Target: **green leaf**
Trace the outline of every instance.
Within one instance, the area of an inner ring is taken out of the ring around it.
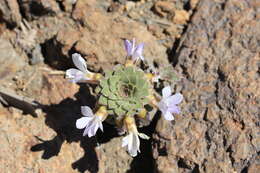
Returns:
[[[101,91],[101,87],[97,86],[95,89],[95,93],[97,94]]]
[[[108,100],[108,105],[109,109],[114,109],[118,107],[118,106],[115,101],[111,100]]]
[[[127,111],[125,111],[120,107],[119,107],[115,109],[115,113],[120,116],[124,115],[126,112]]]
[[[99,102],[98,100],[99,104],[105,105],[106,107],[108,100],[108,99],[102,95],[99,97]]]
[[[111,93],[108,87],[109,86],[105,86],[101,91],[101,93],[107,97],[109,97],[110,93]]]

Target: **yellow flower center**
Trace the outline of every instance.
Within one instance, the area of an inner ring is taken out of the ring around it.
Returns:
[[[95,114],[96,116],[100,116],[102,120],[102,121],[106,119],[107,115],[108,115],[107,110],[105,106],[101,106],[97,111]]]

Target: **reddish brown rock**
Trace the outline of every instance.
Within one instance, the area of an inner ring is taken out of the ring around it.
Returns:
[[[74,95],[78,92],[79,88],[79,87],[77,84],[71,83],[65,79],[63,75],[56,75],[44,74],[43,77],[43,83],[41,91],[41,95],[44,96],[39,98],[40,103],[45,105],[52,104],[57,104],[64,100],[68,98],[74,98]]]
[[[257,12],[256,7],[256,1],[239,1],[235,0],[223,1],[218,1],[202,0],[197,8],[197,12],[193,16],[184,38],[180,42],[179,48],[175,57],[171,57],[173,61],[176,70],[182,73],[184,77],[181,81],[177,83],[176,92],[182,91],[185,99],[181,105],[182,110],[182,114],[176,116],[175,122],[167,122],[164,120],[159,120],[156,128],[154,151],[154,157],[158,166],[159,172],[167,172],[169,169],[173,172],[186,172],[190,171],[199,172],[240,172],[248,169],[248,164],[252,163],[252,170],[255,169],[256,156],[259,151],[258,133],[260,119],[259,114],[259,93],[259,68],[256,62],[260,60],[257,48],[259,46],[258,39],[260,35],[259,29],[260,23],[256,16]],[[167,166],[167,171],[163,168]]]
[[[167,1],[158,1],[156,2],[155,3],[153,7],[154,11],[154,12],[158,14],[159,16],[164,17],[168,15],[166,14],[170,14],[169,13],[171,14],[174,13],[175,5],[174,3]]]
[[[174,13],[173,22],[176,24],[186,24],[189,19],[190,16],[188,12],[184,10],[175,10]]]
[[[146,27],[136,22],[128,20],[127,18],[115,15],[105,15],[99,9],[94,10],[90,4],[86,2],[78,2],[73,13],[73,17],[83,23],[86,27],[81,30],[82,36],[75,45],[75,49],[79,52],[84,55],[93,55],[90,57],[95,57],[99,63],[94,65],[97,69],[101,64],[103,68],[111,68],[111,61],[116,62],[123,63],[125,59],[126,53],[124,49],[123,39],[129,39],[136,38],[137,42],[144,42],[145,44],[144,53],[143,53],[147,61],[151,63],[155,60],[159,64],[163,64],[168,61],[166,55],[161,52],[166,52],[166,48],[161,45],[157,43],[156,38],[147,31]]]

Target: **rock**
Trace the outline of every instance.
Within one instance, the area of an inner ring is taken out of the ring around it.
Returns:
[[[184,100],[181,105],[182,115],[176,115],[175,122],[170,122],[160,119],[157,124],[153,150],[159,172],[243,172],[252,162],[252,170],[254,170],[255,157],[259,151],[259,145],[258,138],[260,117],[259,106],[260,90],[259,68],[256,62],[259,61],[259,54],[257,50],[260,44],[256,42],[260,36],[259,28],[260,23],[256,17],[257,12],[256,8],[256,1],[238,1],[234,0],[226,1],[218,1],[204,0],[197,6],[197,10],[194,14],[188,27],[185,35],[178,46],[175,57],[170,57],[174,64],[176,70],[182,74],[184,78],[177,83],[175,92],[181,92],[184,96]],[[166,164],[168,170],[165,170]]]
[[[173,22],[176,24],[186,24],[189,19],[190,16],[188,12],[184,10],[175,10],[174,13]]]
[[[0,159],[0,169],[4,171],[7,167],[9,172],[15,172],[54,172],[61,173],[78,172],[72,169],[71,164],[77,160],[83,155],[84,151],[80,146],[79,143],[65,144],[61,147],[58,157],[54,157],[50,159],[42,159],[43,153],[48,156],[53,153],[57,144],[49,142],[48,145],[38,145],[40,150],[45,152],[32,152],[31,147],[45,141],[52,140],[56,135],[52,129],[45,125],[45,117],[42,115],[37,119],[29,115],[22,115],[21,111],[14,109],[10,109],[11,113],[1,108],[0,111],[0,121],[1,129],[0,133],[2,146],[0,150],[0,157],[5,159]]]
[[[0,3],[0,19],[4,20],[7,24],[13,27],[18,26],[20,24],[21,20],[21,16],[18,3],[17,4],[17,0],[2,0]]]
[[[95,66],[97,70],[102,65],[103,69],[111,68],[111,58],[115,62],[123,63],[125,59],[126,53],[124,49],[123,39],[129,39],[136,38],[137,42],[144,42],[145,44],[144,53],[143,53],[147,61],[151,62],[156,61],[160,64],[164,64],[168,62],[166,54],[161,52],[166,52],[166,48],[161,45],[157,42],[155,37],[151,35],[151,33],[147,31],[146,27],[138,23],[133,21],[129,21],[126,17],[114,15],[109,16],[105,15],[102,11],[97,10],[93,11],[94,10],[92,6],[86,2],[80,1],[76,4],[75,10],[73,12],[73,17],[77,20],[83,23],[86,27],[81,30],[82,36],[75,44],[75,50],[80,53],[84,55],[90,55],[90,59],[92,57],[96,58],[96,62],[99,64],[90,64],[91,66]],[[131,30],[127,29],[131,27]],[[98,18],[100,20],[95,20]],[[110,57],[109,59],[106,57]]]
[[[76,0],[60,0],[62,1],[62,5],[63,5],[65,11],[67,12],[71,12],[73,8],[73,5],[78,1]]]
[[[192,9],[194,9],[197,5],[199,2],[199,0],[190,0],[189,2]]]
[[[69,98],[73,99],[75,94],[79,91],[79,86],[75,84],[68,82],[66,78],[65,80],[63,75],[57,75],[43,74],[43,82],[41,90],[40,95],[44,95],[44,97],[40,97],[38,101],[42,104],[47,105],[53,104],[57,104],[61,102],[61,101]]]
[[[82,36],[81,32],[75,29],[67,27],[68,28],[63,28],[60,30],[59,30],[55,39],[58,43],[61,48],[61,52],[63,55],[67,55],[70,50],[73,46]],[[67,35],[70,37],[65,37],[63,36]]]
[[[24,0],[20,2],[19,2],[23,13],[29,21],[30,20],[35,19],[41,17],[39,16],[49,15],[53,16],[58,14],[60,11],[59,7],[56,1],[54,0]]]
[[[135,8],[136,3],[131,1],[127,1],[125,5],[125,10],[128,11],[129,11],[133,8]]]
[[[235,160],[235,162],[240,162],[240,160],[245,160],[249,157],[248,156],[253,154],[254,153],[250,153],[254,150],[250,147],[252,147],[248,139],[247,138],[245,133],[241,133],[238,138],[236,142],[232,147],[232,151],[234,151],[234,153],[232,153],[232,156]]]
[[[24,21],[20,23],[20,29],[16,29],[16,41],[20,48],[24,50],[27,54],[31,54],[30,53],[35,46],[37,37],[37,30],[32,27],[26,20],[22,20]]]
[[[11,78],[15,75],[15,73],[21,69],[25,66],[24,57],[16,52],[14,48],[9,41],[5,39],[0,37],[0,62],[1,66],[0,71],[0,83],[3,83],[4,79]]]
[[[248,168],[248,173],[255,173],[259,171],[260,167],[260,159],[259,155],[258,155],[253,163],[250,164]]]
[[[30,64],[33,65],[37,65],[35,64],[42,63],[44,60],[44,56],[43,58],[42,51],[40,45],[36,45],[36,46],[32,51],[31,57],[30,60]]]
[[[167,1],[157,1],[154,3],[153,10],[153,11],[159,15],[159,16],[164,17],[168,15],[169,13],[172,14],[173,14],[175,7],[174,3]]]
[[[109,143],[103,144],[98,148],[98,154],[100,162],[99,169],[99,173],[116,172],[120,173],[121,172],[128,172],[126,171],[130,170],[130,164],[133,159],[125,150],[125,149],[121,147],[122,139],[122,137],[118,138],[115,138],[109,141]],[[113,159],[116,158],[116,160]]]

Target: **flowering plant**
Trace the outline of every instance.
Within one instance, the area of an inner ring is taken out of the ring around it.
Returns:
[[[127,59],[125,64],[115,66],[114,69],[103,74],[91,72],[87,69],[87,64],[80,54],[74,53],[72,56],[73,63],[78,69],[73,68],[66,71],[66,78],[75,83],[84,82],[98,84],[95,91],[98,97],[97,106],[97,111],[94,113],[89,106],[82,106],[81,111],[84,116],[76,121],[76,127],[79,129],[85,129],[83,135],[90,137],[94,136],[99,128],[103,131],[103,127],[102,122],[106,120],[110,123],[112,123],[119,128],[127,132],[127,135],[123,138],[122,145],[123,147],[127,147],[129,154],[134,157],[140,152],[140,142],[139,137],[145,139],[150,139],[147,135],[138,132],[136,120],[140,119],[151,120],[149,117],[149,112],[147,109],[148,104],[153,108],[158,109],[161,111],[164,118],[169,121],[174,119],[173,114],[177,114],[181,112],[177,105],[182,101],[183,96],[179,93],[172,95],[170,86],[167,86],[162,89],[162,97],[154,91],[153,84],[155,82],[159,82],[160,75],[157,73],[146,72],[137,66],[139,60],[143,61],[145,60],[142,54],[144,46],[143,43],[136,45],[134,38],[133,41],[125,40],[125,47],[127,55]]]

